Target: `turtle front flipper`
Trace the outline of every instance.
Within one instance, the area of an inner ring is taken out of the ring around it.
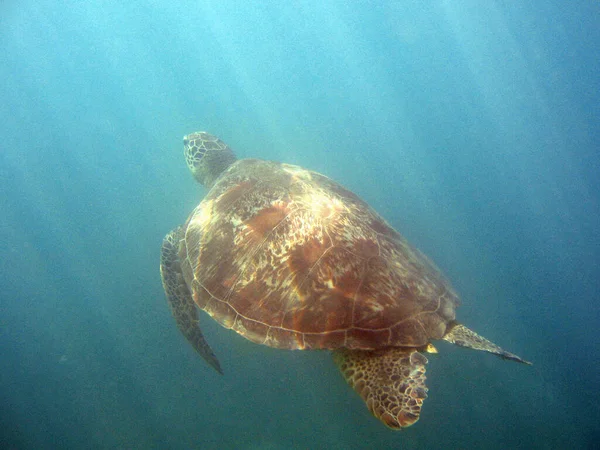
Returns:
[[[422,355],[413,349],[399,348],[388,348],[374,351],[341,349],[334,351],[334,359],[346,380],[363,399],[371,412],[386,425],[394,430],[409,426],[418,421],[422,404],[427,395],[427,388],[425,384],[425,365],[429,361]]]
[[[443,338],[443,339],[456,345],[473,349],[489,352],[497,355],[505,359],[511,360],[526,364],[531,366],[532,363],[523,359],[516,355],[504,350],[495,344],[474,332],[463,325],[457,323]]]
[[[178,255],[179,244],[182,234],[182,228],[180,227],[171,232],[164,238],[161,250],[161,258],[160,269],[163,286],[167,297],[170,308],[179,329],[193,347],[214,369],[223,374],[219,361],[206,341],[198,325],[198,312],[183,276]]]

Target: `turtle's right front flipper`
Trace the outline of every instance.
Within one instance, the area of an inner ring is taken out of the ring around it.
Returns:
[[[530,365],[533,364],[514,354],[504,350],[495,344],[483,337],[461,324],[454,324],[454,325],[443,338],[445,340],[456,345],[469,348],[488,352],[499,356],[504,359],[511,360]]]
[[[178,327],[188,341],[194,348],[214,369],[223,374],[218,360],[202,334],[198,324],[198,311],[184,279],[178,255],[179,244],[182,236],[182,228],[180,227],[171,232],[164,238],[161,250],[161,258],[160,269],[162,281],[169,305]]]

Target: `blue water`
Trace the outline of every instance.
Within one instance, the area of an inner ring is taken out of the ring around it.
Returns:
[[[142,448],[283,449],[593,448],[599,439],[600,219],[600,3],[592,1],[481,2],[477,1],[327,2],[71,1],[23,1],[0,4],[0,362],[0,447],[14,449]],[[182,135],[201,129],[210,131],[229,143],[239,156],[281,160],[325,173],[359,194],[443,269],[461,295],[460,321],[535,364],[528,367],[440,342],[427,368],[429,392],[419,423],[402,432],[390,431],[372,417],[358,396],[346,385],[326,352],[285,352],[254,345],[202,316],[201,324],[226,373],[221,377],[199,358],[179,334],[166,304],[158,270],[161,237],[184,220],[205,193],[189,176],[182,157]]]

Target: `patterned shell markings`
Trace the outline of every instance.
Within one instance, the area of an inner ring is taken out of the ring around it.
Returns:
[[[346,348],[370,349],[392,346],[419,347],[442,337],[458,303],[456,294],[425,256],[413,248],[374,211],[354,194],[322,175],[287,164],[247,159],[236,162],[222,175],[208,195],[194,211],[186,224],[185,239],[180,251],[184,275],[192,289],[195,302],[221,324],[258,343],[285,349],[323,348]]]

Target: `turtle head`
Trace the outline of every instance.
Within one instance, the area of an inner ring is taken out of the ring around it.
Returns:
[[[222,172],[226,170],[237,158],[230,147],[218,138],[206,132],[195,132],[183,137],[184,147],[184,153],[187,165],[195,179],[207,188],[210,189]]]

